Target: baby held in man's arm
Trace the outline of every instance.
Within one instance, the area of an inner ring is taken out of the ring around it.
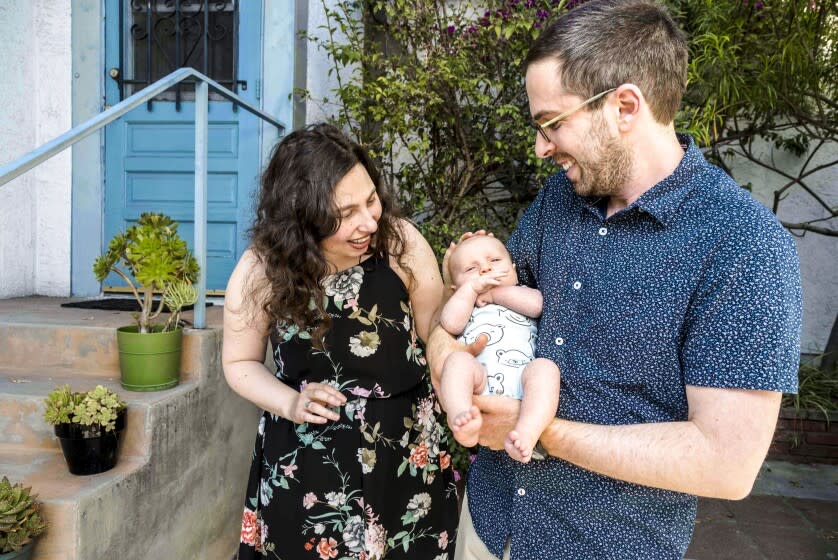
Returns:
[[[510,257],[503,243],[491,236],[478,235],[462,240],[448,256],[448,269],[455,291],[442,310],[439,323],[448,333],[466,343],[471,343],[481,335],[488,338],[486,348],[476,357],[465,351],[453,352],[445,361],[441,376],[439,400],[448,417],[448,423],[456,440],[462,445],[470,447],[477,444],[482,421],[480,410],[473,404],[472,395],[495,395],[521,399],[520,414],[515,427],[505,438],[505,449],[512,458],[522,462],[528,462],[542,432],[555,416],[559,397],[559,369],[551,360],[534,357],[537,330],[535,321],[542,313],[542,296],[538,290],[520,285]]]

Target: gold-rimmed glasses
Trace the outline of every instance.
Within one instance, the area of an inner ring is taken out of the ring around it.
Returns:
[[[568,110],[563,112],[543,123],[539,123],[536,121],[531,119],[531,125],[548,143],[552,140],[548,137],[547,132],[548,127],[556,128],[556,125],[567,119],[569,116],[593,102],[616,90],[618,88],[612,88],[599,93]]]

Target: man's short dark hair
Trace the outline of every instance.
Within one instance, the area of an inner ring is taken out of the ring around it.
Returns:
[[[688,49],[685,37],[665,7],[651,0],[592,0],[573,9],[546,28],[533,44],[524,61],[525,69],[534,63],[553,58],[559,65],[564,91],[586,98],[624,83],[633,83],[641,89],[655,119],[664,125],[672,122],[679,107],[686,87],[687,75]]]

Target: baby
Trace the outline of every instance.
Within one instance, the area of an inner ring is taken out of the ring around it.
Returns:
[[[491,236],[477,235],[461,241],[449,256],[448,267],[455,291],[443,308],[440,319],[442,328],[465,343],[472,343],[481,333],[488,337],[487,347],[476,357],[464,351],[452,353],[444,362],[439,399],[456,440],[467,447],[477,444],[482,421],[480,410],[472,404],[472,394],[503,395],[521,399],[521,409],[515,428],[506,436],[505,449],[511,457],[522,462],[528,462],[540,435],[556,414],[559,395],[559,369],[552,361],[542,358],[534,359],[536,336],[535,319],[542,314],[542,296],[538,290],[519,285],[516,272],[503,243]]]

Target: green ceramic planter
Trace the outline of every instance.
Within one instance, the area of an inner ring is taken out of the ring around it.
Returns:
[[[18,551],[5,553],[0,554],[0,560],[31,560],[34,548],[34,544],[30,542],[30,543],[22,548]]]
[[[135,325],[117,328],[117,339],[120,357],[121,384],[128,391],[155,391],[167,389],[176,386],[179,380],[180,362],[182,342],[182,329],[166,332],[138,333],[138,327]]]

